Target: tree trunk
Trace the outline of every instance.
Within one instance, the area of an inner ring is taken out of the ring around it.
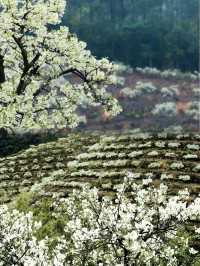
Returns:
[[[5,78],[4,63],[4,58],[0,53],[0,83],[1,83],[5,82]]]

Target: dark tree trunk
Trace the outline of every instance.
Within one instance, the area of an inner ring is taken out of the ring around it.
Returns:
[[[1,83],[5,82],[5,78],[4,63],[4,58],[0,53],[0,83]]]

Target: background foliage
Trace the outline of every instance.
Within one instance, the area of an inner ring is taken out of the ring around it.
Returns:
[[[68,7],[63,20],[63,23],[70,26],[71,30],[77,33],[79,37],[87,42],[90,49],[99,57],[106,56],[114,60],[118,60],[135,67],[153,66],[160,69],[169,68],[178,68],[184,70],[198,70],[198,0],[98,0],[74,0],[68,2]]]

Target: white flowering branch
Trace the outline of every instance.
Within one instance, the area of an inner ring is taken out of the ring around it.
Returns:
[[[63,251],[66,255],[66,262],[71,257],[71,265],[81,265],[81,261],[86,261],[87,264],[96,265],[100,264],[105,265],[163,265],[187,265],[188,261],[184,257],[181,252],[194,253],[189,258],[191,263],[199,253],[189,246],[187,237],[179,236],[179,231],[186,229],[186,225],[190,222],[200,218],[200,199],[198,198],[192,203],[188,205],[189,195],[187,191],[180,192],[178,196],[169,197],[167,194],[168,189],[164,184],[157,188],[148,185],[152,182],[151,178],[143,181],[143,185],[136,185],[134,181],[128,181],[118,187],[118,191],[114,201],[106,197],[101,198],[98,189],[89,190],[86,186],[81,193],[74,191],[74,194],[67,199],[62,201],[64,206],[62,210],[69,218],[65,231],[67,241],[63,242]]]
[[[65,9],[66,0],[44,0],[32,1],[2,0],[0,3],[0,32],[1,30],[0,42],[0,126],[24,127],[28,128],[39,127],[45,127],[50,128],[55,126],[59,127],[68,126],[73,127],[77,125],[80,119],[76,112],[77,107],[81,104],[80,99],[84,97],[90,99],[90,103],[96,103],[103,106],[111,115],[115,115],[121,111],[116,100],[106,91],[106,87],[115,82],[114,74],[115,70],[115,66],[106,59],[97,60],[86,48],[86,44],[78,40],[76,36],[70,33],[67,27],[60,27],[56,30],[50,29],[50,25],[59,25]],[[67,80],[67,75],[71,76]]]
[[[178,196],[169,196],[167,187],[161,184],[159,188],[154,187],[150,178],[144,179],[142,184],[137,185],[135,179],[131,180],[134,176],[130,173],[128,179],[121,185],[116,186],[117,191],[114,198],[102,196],[96,188],[90,189],[86,186],[80,191],[75,191],[66,199],[54,199],[52,207],[53,213],[53,217],[56,219],[60,217],[64,218],[65,222],[63,234],[55,244],[55,239],[50,239],[46,238],[39,241],[35,238],[34,234],[43,224],[35,222],[31,213],[25,214],[15,210],[11,211],[5,206],[0,206],[0,266],[9,265],[42,265],[46,266],[83,265],[135,265],[139,266],[164,265],[181,266],[191,265],[199,256],[198,250],[195,249],[195,245],[189,242],[188,235],[184,235],[187,230],[187,225],[191,226],[193,234],[193,239],[199,237],[200,230],[197,226],[200,218],[200,198],[197,198],[192,201],[187,190],[179,192]],[[54,247],[50,252],[49,245],[54,240]]]

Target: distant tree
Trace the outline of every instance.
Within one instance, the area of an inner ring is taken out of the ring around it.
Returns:
[[[116,115],[120,110],[116,99],[106,92],[106,86],[113,83],[114,66],[105,58],[97,60],[86,47],[86,43],[79,41],[76,36],[70,33],[67,27],[60,25],[61,19],[64,13],[66,0],[1,0],[0,3],[0,127],[15,127],[36,128],[45,127],[47,128],[68,126],[73,127],[77,125],[79,121],[79,117],[76,113],[77,106],[81,103],[81,99],[86,98],[89,103],[102,105],[104,109],[112,115]]]

